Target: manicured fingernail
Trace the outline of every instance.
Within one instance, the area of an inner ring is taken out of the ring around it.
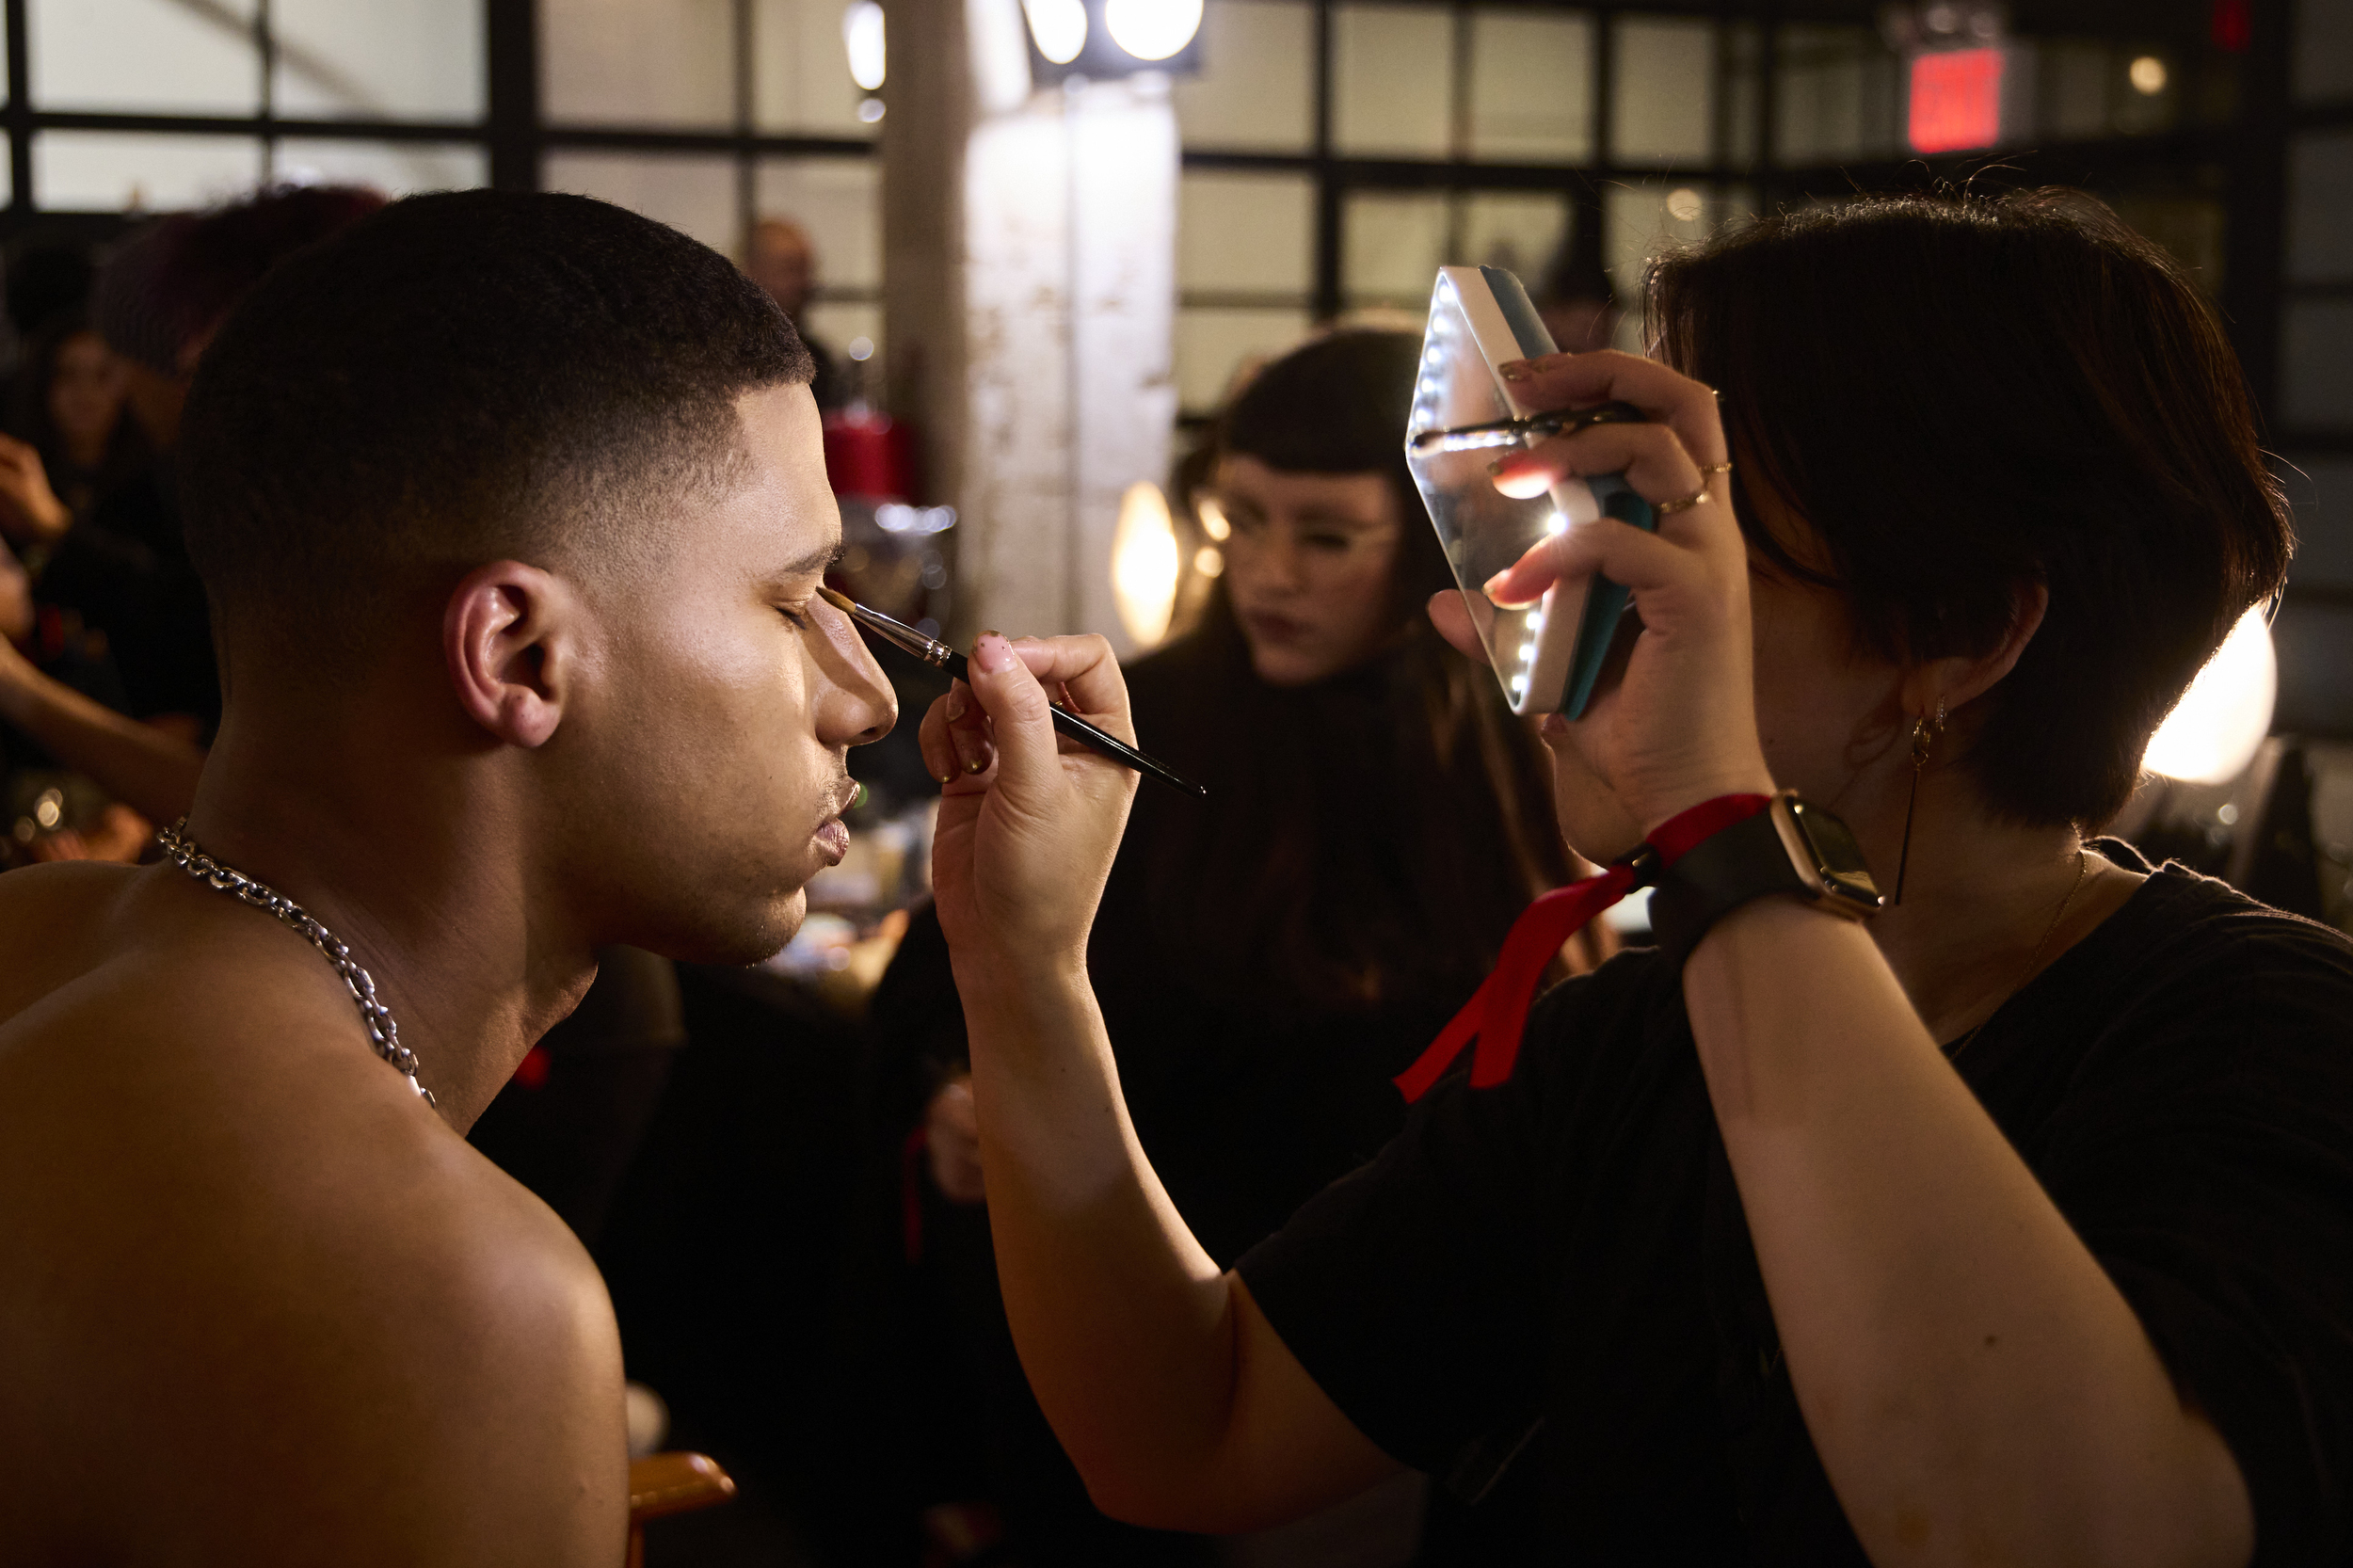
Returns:
[[[957,776],[952,771],[938,776],[937,781],[943,788],[952,783]]]
[[[962,718],[968,710],[966,688],[960,681],[952,686],[945,702],[945,715],[951,721]]]
[[[1482,587],[1482,591],[1491,602],[1500,609],[1518,609],[1536,602],[1535,598],[1508,591],[1512,573],[1508,569],[1490,578]]]
[[[1520,381],[1531,379],[1566,363],[1575,357],[1568,352],[1556,352],[1506,362],[1498,367],[1498,372],[1506,380]]]
[[[989,631],[982,633],[976,642],[973,660],[981,669],[989,673],[1000,673],[1011,668],[1016,660],[1009,641],[997,632]]]

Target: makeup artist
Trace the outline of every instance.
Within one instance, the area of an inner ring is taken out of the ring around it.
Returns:
[[[1262,369],[1217,424],[1208,499],[1231,523],[1225,566],[1196,630],[1126,671],[1146,748],[1209,790],[1204,801],[1153,786],[1139,800],[1089,944],[1088,968],[1117,1047],[1121,1083],[1145,1151],[1193,1233],[1218,1261],[1233,1262],[1332,1179],[1370,1158],[1402,1125],[1404,1107],[1390,1083],[1482,980],[1513,919],[1533,895],[1571,879],[1539,745],[1504,705],[1493,679],[1438,637],[1422,607],[1451,577],[1401,457],[1420,342],[1412,334],[1351,329],[1318,338]],[[1140,1541],[1096,1513],[1035,1408],[1006,1336],[985,1236],[981,1190],[962,1019],[936,916],[921,913],[876,998],[873,1018],[886,1058],[929,1064],[928,1165],[936,1191],[922,1268],[948,1304],[1004,1508],[1026,1561],[1206,1560],[1205,1543]]]
[[[1666,514],[1656,536],[1606,521],[1545,542],[1492,587],[1507,602],[1595,568],[1635,589],[1643,629],[1588,717],[1545,727],[1570,841],[1597,857],[1647,850],[1663,943],[1557,987],[1534,1008],[1515,1068],[1447,1077],[1418,1101],[1399,1139],[1228,1270],[1190,1235],[1135,1140],[1085,965],[1085,935],[1133,787],[1122,770],[1055,750],[1031,665],[1054,655],[1079,708],[1116,729],[1128,704],[1105,652],[983,640],[965,714],[934,706],[921,734],[936,773],[980,745],[990,766],[946,786],[935,880],[968,1021],[995,1253],[1025,1370],[1096,1500],[1122,1518],[1225,1530],[1304,1513],[1410,1464],[1470,1489],[1507,1462],[1543,1477],[1556,1557],[1604,1561],[2220,1564],[2343,1562],[2353,1539],[2353,950],[2340,936],[2089,834],[2125,800],[2149,733],[2240,614],[2280,585],[2290,540],[2240,376],[2213,312],[2175,264],[2086,197],[1881,199],[1772,216],[1658,266],[1647,303],[1658,360],[1598,352],[1513,367],[1534,407],[1630,400],[1658,423],[1597,426],[1511,458],[1497,483],[1529,494],[1564,472],[1621,472]],[[1906,862],[1902,901],[1865,921],[1820,887]],[[1443,596],[1431,608],[1459,641],[1466,616]]]

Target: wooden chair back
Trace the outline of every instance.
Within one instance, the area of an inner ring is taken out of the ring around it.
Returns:
[[[735,1484],[724,1468],[707,1455],[684,1451],[656,1453],[632,1463],[629,1479],[630,1518],[627,1568],[643,1568],[645,1525],[659,1517],[710,1507],[727,1500],[735,1494]]]

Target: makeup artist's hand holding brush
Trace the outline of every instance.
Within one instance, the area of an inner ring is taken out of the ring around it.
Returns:
[[[1247,1301],[1238,1309],[1216,1263],[1194,1240],[1142,1152],[1086,967],[1087,936],[1123,830],[1137,774],[1056,734],[1047,696],[1058,684],[1070,707],[1124,740],[1133,738],[1125,681],[1102,638],[1013,642],[984,634],[967,663],[969,682],[934,704],[920,727],[922,755],[944,789],[934,853],[935,895],[965,1014],[991,1238],[1014,1337],[1026,1375],[1064,1447],[1080,1464],[1118,1454],[1115,1471],[1147,1477],[1176,1496],[1199,1490],[1203,1468],[1231,1472],[1253,1503],[1269,1491],[1251,1477],[1307,1475],[1304,1489],[1276,1485],[1284,1500],[1334,1501],[1359,1492],[1397,1467],[1338,1415]],[[1254,1442],[1227,1445],[1234,1368],[1249,1367]],[[1277,1517],[1253,1507],[1184,1527],[1225,1530],[1253,1528]],[[1096,1497],[1129,1520],[1153,1523],[1154,1500]]]
[[[934,853],[935,897],[965,994],[982,974],[1005,983],[1026,976],[1064,976],[1082,970],[1089,929],[1124,828],[1138,776],[1127,768],[1058,735],[1049,717],[1048,688],[1054,688],[1067,708],[1124,740],[1134,740],[1125,683],[1109,643],[1096,635],[1011,641],[991,632],[980,637],[968,661],[969,687],[960,681],[924,714],[919,736],[928,769],[944,783]]]

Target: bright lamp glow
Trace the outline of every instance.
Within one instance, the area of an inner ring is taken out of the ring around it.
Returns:
[[[1180,559],[1168,504],[1157,485],[1141,481],[1130,486],[1123,496],[1114,534],[1112,559],[1113,595],[1118,615],[1129,636],[1144,648],[1156,645],[1167,634],[1179,577]]]
[[[2136,91],[2144,96],[2154,96],[2163,92],[2169,80],[2169,73],[2164,61],[2155,56],[2143,56],[2133,59],[2128,69],[2129,79]]]
[[[2277,686],[2277,664],[2262,604],[2244,616],[2153,738],[2143,759],[2144,769],[2190,783],[2221,783],[2235,777],[2250,763],[2269,730]]]
[[[1114,42],[1135,58],[1151,61],[1166,59],[1181,51],[1197,33],[1203,15],[1203,0],[1107,0],[1104,20]]]
[[[1082,0],[1021,0],[1032,37],[1041,55],[1054,65],[1065,65],[1076,58],[1085,46],[1089,22]]]
[[[885,84],[886,71],[885,20],[882,7],[874,0],[855,0],[843,13],[842,29],[850,73],[856,86],[868,92],[878,91]]]

